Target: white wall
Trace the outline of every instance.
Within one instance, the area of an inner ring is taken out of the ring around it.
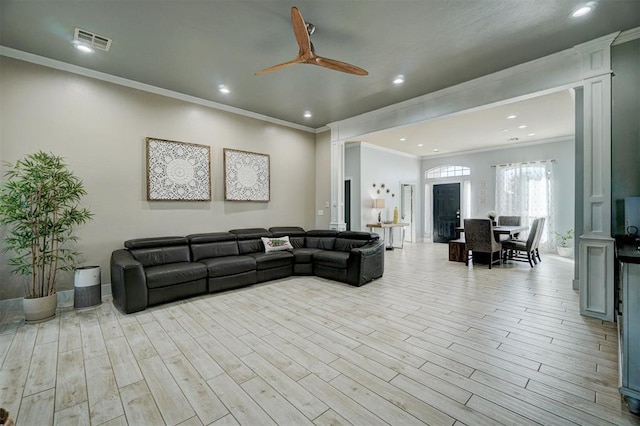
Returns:
[[[426,182],[424,178],[425,172],[432,168],[445,165],[459,165],[471,168],[471,217],[486,217],[486,213],[491,210],[495,210],[495,169],[492,165],[542,160],[556,160],[554,171],[556,177],[554,214],[555,220],[555,229],[565,230],[574,228],[575,193],[575,143],[573,139],[567,139],[562,141],[487,151],[430,158],[422,160],[422,192]],[[486,202],[481,203],[479,195],[482,184],[486,185]],[[425,206],[422,206],[421,218],[425,217]]]
[[[127,239],[152,236],[181,235],[200,232],[225,231],[234,228],[294,225],[310,228],[316,227],[316,136],[310,133],[120,86],[0,56],[0,108],[2,121],[0,131],[0,160],[13,162],[27,154],[41,150],[50,151],[65,158],[71,170],[84,181],[88,194],[83,203],[95,214],[94,220],[78,230],[81,264],[101,265],[103,283],[109,283],[109,256]],[[146,202],[145,140],[147,136],[212,146],[212,202]],[[271,163],[271,202],[224,202],[222,151],[224,147],[269,154]],[[0,299],[22,297],[22,279],[8,273],[7,254],[0,254]],[[58,291],[72,288],[72,275],[62,274]]]
[[[353,224],[359,218],[359,228],[353,225],[352,230],[368,231],[366,224],[376,222],[378,212],[372,208],[374,198],[385,198],[385,208],[382,214],[382,220],[393,220],[394,206],[400,208],[401,194],[400,196],[401,183],[420,183],[420,161],[417,157],[405,155],[364,143],[349,144],[359,146],[359,150],[353,147],[346,150],[348,158],[345,164],[345,176],[350,176],[356,174],[358,170],[351,170],[358,164],[360,169],[359,177],[360,181],[360,198],[352,203],[352,210]],[[418,192],[416,196],[416,207],[422,203],[422,198]],[[399,230],[396,229],[395,241],[400,241]],[[420,223],[418,223],[418,235],[422,234]],[[385,189],[379,188],[384,183]],[[377,194],[378,188],[382,193]],[[375,182],[376,188],[372,187]],[[359,162],[357,157],[359,152]]]

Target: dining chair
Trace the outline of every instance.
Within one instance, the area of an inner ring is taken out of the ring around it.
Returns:
[[[498,216],[497,221],[498,226],[520,226],[522,221],[521,216]],[[499,236],[501,242],[512,239],[511,235],[503,235],[505,234]],[[518,232],[512,236],[517,238],[520,234]]]
[[[489,257],[489,269],[492,269],[492,264],[497,262],[502,263],[501,251],[502,247],[500,243],[495,238],[492,223],[490,219],[464,219],[465,247],[467,254],[464,264],[468,265],[470,259],[473,259],[479,253],[486,253]],[[495,253],[498,253],[497,259],[493,257]]]
[[[499,226],[520,226],[521,224],[521,216],[499,216],[497,222]]]
[[[543,233],[545,221],[546,221],[546,218],[542,217],[539,220],[538,228],[536,233],[536,237],[534,245],[535,253],[536,258],[537,257],[538,261],[542,261],[539,252],[539,247]]]
[[[540,224],[541,218],[535,218],[530,229],[528,237],[526,241],[515,239],[509,240],[502,242],[502,254],[503,260],[527,261],[532,268],[537,263],[535,242],[538,237],[538,229]]]

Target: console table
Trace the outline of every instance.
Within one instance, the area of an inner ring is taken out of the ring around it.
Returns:
[[[393,243],[393,228],[398,227],[402,229],[401,243],[400,247],[396,248],[403,249],[404,235],[405,227],[411,225],[408,223],[386,223],[375,223],[366,225],[372,233],[374,228],[378,228],[383,229],[383,234],[388,230],[389,237],[388,239],[383,235],[383,237],[388,244],[386,247],[386,250],[393,250],[395,247]]]

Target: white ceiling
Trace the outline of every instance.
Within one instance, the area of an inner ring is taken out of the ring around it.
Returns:
[[[261,76],[253,75],[257,70],[292,59],[297,54],[297,48],[290,21],[291,2],[282,0],[126,0],[0,0],[0,45],[8,52],[25,52],[226,105],[292,123],[312,131],[328,124],[422,95],[557,52],[610,33],[640,27],[640,0],[598,0],[595,12],[580,19],[572,19],[568,16],[582,0],[299,0],[295,2],[306,20],[317,27],[312,39],[319,55],[355,64],[369,71],[369,76],[359,77],[308,65],[297,65]],[[443,152],[463,141],[487,142],[505,139],[495,131],[506,126],[499,121],[492,124],[489,111],[453,118],[443,133],[429,128],[407,132],[410,145],[420,139],[425,141],[424,151],[438,147]],[[110,51],[85,55],[71,46],[75,26],[113,39]],[[561,123],[541,117],[537,120],[526,104],[518,108],[531,114],[526,123],[535,126],[535,135],[555,137],[566,132],[564,126],[571,118],[558,113]],[[392,139],[377,142],[380,134],[362,139],[391,147]],[[391,82],[398,73],[405,75],[406,83],[395,87]],[[225,95],[217,91],[219,83],[228,86],[232,93]],[[423,156],[423,151],[396,146],[396,148]],[[302,117],[305,110],[313,112],[313,118]],[[466,118],[474,119],[475,124],[460,122]]]
[[[575,132],[575,111],[573,93],[568,90],[562,91],[525,100],[484,108],[471,112],[466,112],[443,118],[401,128],[391,129],[362,137],[359,141],[422,157],[450,154],[456,152],[507,147],[572,137]],[[515,118],[506,118],[515,114]]]

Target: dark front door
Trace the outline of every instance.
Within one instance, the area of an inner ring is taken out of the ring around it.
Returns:
[[[460,183],[454,183],[452,184],[444,184],[434,185],[433,190],[433,211],[434,225],[433,242],[447,242],[452,239],[456,238],[455,228],[460,226]]]

